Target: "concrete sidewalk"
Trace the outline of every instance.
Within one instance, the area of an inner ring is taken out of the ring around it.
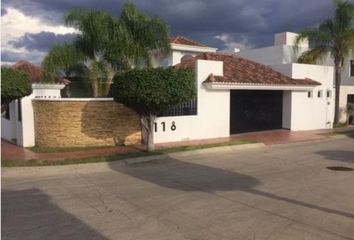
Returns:
[[[44,160],[62,160],[68,158],[75,159],[91,157],[108,156],[123,154],[141,151],[144,147],[143,145],[131,146],[122,146],[106,147],[102,147],[85,150],[73,151],[65,152],[43,153],[37,153],[25,148],[21,147],[9,142],[2,139],[1,142],[1,157],[5,159],[12,160],[29,160],[33,159]]]
[[[341,172],[328,170],[327,166],[340,166],[354,168],[354,141],[350,138],[304,143],[273,145],[263,148],[233,151],[209,152],[184,155],[174,155],[150,162],[136,163],[123,167],[116,162],[47,167],[2,168],[2,240],[33,239],[100,239],[139,240],[152,239],[156,240],[177,239],[213,240],[217,239],[232,240],[254,240],[273,239],[290,240],[308,239],[315,240],[354,239],[354,171]]]
[[[174,142],[162,144],[156,144],[157,149],[162,148],[197,145],[221,143],[240,140],[247,140],[256,141],[267,145],[314,141],[329,139],[328,136],[320,135],[323,133],[330,132],[333,130],[303,131],[294,132],[286,130],[270,130],[272,131],[267,131],[239,134],[225,138],[209,139],[188,141]],[[60,160],[68,158],[84,158],[89,157],[108,156],[141,151],[145,148],[143,145],[131,146],[120,146],[99,148],[86,150],[65,152],[49,153],[36,153],[28,149],[23,148],[7,141],[1,140],[1,155],[3,159],[26,160],[36,159],[41,160]],[[354,127],[350,128],[343,128],[343,131],[350,129],[354,129]]]

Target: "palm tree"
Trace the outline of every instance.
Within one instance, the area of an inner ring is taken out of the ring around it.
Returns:
[[[43,68],[50,72],[66,71],[76,66],[81,66],[86,71],[80,71],[85,73],[85,77],[89,79],[93,92],[93,96],[106,95],[109,90],[105,90],[103,94],[99,94],[99,82],[103,80],[107,85],[111,83],[114,73],[114,69],[108,58],[109,49],[113,36],[120,36],[123,34],[113,34],[113,31],[116,31],[120,28],[115,28],[118,23],[117,19],[102,11],[77,9],[74,9],[67,14],[65,18],[66,25],[74,27],[80,32],[73,44],[62,44],[53,47],[43,61]]]
[[[164,57],[170,53],[170,44],[169,40],[170,32],[168,24],[162,18],[148,16],[135,7],[134,3],[128,2],[124,4],[124,6],[120,18],[120,22],[122,26],[127,33],[128,38],[128,51],[127,56],[130,62],[134,64],[135,67],[143,67],[145,66],[152,67],[152,57],[158,55],[160,57]]]
[[[86,70],[86,75],[90,82],[93,90],[94,97],[99,96],[99,81],[103,79],[106,83],[104,95],[107,95],[114,76],[117,70],[126,70],[134,67],[151,66],[151,56],[157,52],[162,55],[168,54],[170,50],[169,41],[169,27],[161,18],[147,16],[136,8],[133,3],[126,3],[123,8],[121,17],[117,18],[104,11],[77,9],[71,10],[65,17],[65,21],[66,25],[71,26],[77,29],[79,33],[77,38],[73,44],[64,44],[56,46],[48,53],[43,62],[43,67],[50,72],[56,72],[65,70],[77,65],[85,66]]]
[[[354,56],[354,27],[353,23],[354,19],[354,4],[341,0],[335,0],[336,9],[334,19],[328,19],[315,28],[303,30],[296,39],[296,45],[298,46],[302,40],[308,39],[313,47],[309,50],[302,53],[297,62],[304,63],[309,63],[313,64],[324,60],[329,53],[334,62],[335,70],[335,87],[336,91],[335,104],[335,118],[334,123],[338,123],[339,119],[339,102],[341,79],[341,73],[346,60],[350,55]]]

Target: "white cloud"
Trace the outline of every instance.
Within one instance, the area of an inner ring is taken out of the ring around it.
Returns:
[[[38,18],[27,16],[20,11],[14,8],[7,8],[6,11],[7,11],[5,15],[1,16],[1,45],[2,51],[16,52],[17,54],[25,57],[30,55],[32,52],[27,50],[23,48],[15,48],[9,44],[9,41],[14,40],[22,36],[26,33],[40,33],[41,31],[45,31],[52,32],[58,34],[74,33],[75,29],[67,27],[63,25],[58,26],[54,26],[42,21]],[[40,61],[44,54],[40,54],[36,52],[32,54],[38,57],[37,62],[41,62]]]
[[[229,34],[224,33],[219,35],[214,36],[214,38],[218,39],[224,43],[225,49],[226,50],[230,51],[234,51],[235,48],[241,49],[249,49],[254,47],[253,45],[249,43],[248,39],[243,35],[241,35],[241,40],[239,41],[234,40],[234,38]]]

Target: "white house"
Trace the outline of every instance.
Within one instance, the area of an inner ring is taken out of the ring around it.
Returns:
[[[181,62],[182,58],[187,59],[191,57],[194,57],[199,54],[207,52],[216,52],[218,48],[213,48],[200,43],[182,36],[174,36],[176,37],[171,37],[170,41],[171,49],[171,54],[167,57],[162,59],[156,58],[154,62],[154,66],[173,66]]]
[[[181,62],[175,67],[188,67],[194,69],[196,77],[197,99],[189,103],[162,114],[157,120],[155,126],[155,139],[157,143],[200,139],[226,137],[238,133],[273,129],[306,130],[332,128],[334,113],[334,91],[333,87],[334,73],[333,67],[290,63],[286,64],[276,64],[272,68],[237,56],[233,54],[217,53],[216,49],[198,55],[199,47],[190,44],[188,54],[193,56],[184,57],[184,51],[177,49],[173,49],[172,56],[178,56],[173,63]]]
[[[250,60],[270,66],[278,70],[280,65],[285,64],[296,63],[298,58],[300,54],[309,49],[309,41],[304,41],[300,44],[298,49],[295,49],[294,46],[295,40],[298,35],[299,34],[288,32],[281,33],[275,34],[274,42],[273,46],[266,47],[248,50],[243,50],[236,53],[238,56],[246,58]],[[344,110],[347,103],[354,103],[354,61],[351,56],[346,62],[341,76],[340,99],[339,104],[342,111],[340,113],[340,122],[346,122],[346,114]],[[329,55],[322,64],[328,66],[333,66],[333,61]]]
[[[231,54],[217,52],[217,48],[212,48],[183,37],[171,38],[172,54],[163,61],[156,60],[156,65],[172,64],[176,67],[191,68],[195,71],[197,94],[196,98],[189,102],[173,108],[160,114],[155,123],[155,132],[154,137],[156,143],[226,137],[238,133],[277,129],[288,129],[293,131],[332,128],[334,113],[334,91],[333,87],[334,75],[334,69],[330,66],[309,65],[284,62],[279,62],[280,57],[275,58],[276,52],[269,51],[275,59],[271,67]],[[60,98],[60,91],[64,86],[63,84],[45,85],[34,82],[33,87],[33,94],[10,104],[9,115],[2,116],[2,138],[12,141],[16,141],[18,145],[27,147],[34,146],[35,140],[34,117],[32,103],[37,98],[51,99]],[[33,65],[24,64],[31,67],[27,70],[31,73],[35,73]],[[288,49],[280,45],[279,49]],[[285,57],[291,57],[290,53]],[[285,43],[289,40],[283,39]]]

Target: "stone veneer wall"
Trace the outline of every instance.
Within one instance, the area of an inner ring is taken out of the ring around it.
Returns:
[[[35,138],[36,146],[59,147],[90,146],[98,146],[129,145],[141,143],[141,127],[138,115],[132,110],[109,99],[103,100],[94,100],[63,99],[59,100],[33,100],[35,133]]]

